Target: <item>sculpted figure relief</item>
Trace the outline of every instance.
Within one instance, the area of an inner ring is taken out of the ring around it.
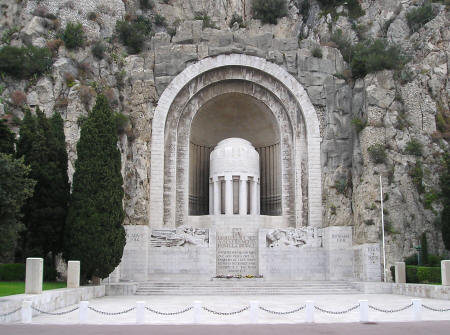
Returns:
[[[181,247],[194,246],[207,247],[209,244],[209,230],[207,229],[188,227],[184,226],[180,226],[175,230],[153,230],[151,236],[151,247]]]
[[[283,247],[290,247],[299,248],[304,246],[317,247],[321,247],[321,233],[318,229],[314,228],[304,228],[300,229],[275,229],[266,233],[266,247],[272,248]]]

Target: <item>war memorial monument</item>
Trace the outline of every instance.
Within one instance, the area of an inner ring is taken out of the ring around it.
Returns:
[[[188,67],[171,82],[163,93],[156,108],[152,126],[152,138],[149,216],[147,225],[126,225],[127,241],[121,263],[109,279],[115,281],[183,281],[187,280],[206,281],[216,278],[259,278],[263,280],[343,280],[376,281],[381,280],[380,250],[378,242],[354,246],[352,239],[352,226],[322,226],[322,198],[320,153],[321,139],[318,116],[305,91],[295,78],[279,66],[256,57],[232,54],[205,59]]]

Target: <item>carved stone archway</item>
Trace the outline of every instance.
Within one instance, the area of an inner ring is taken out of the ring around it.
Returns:
[[[285,146],[282,159],[292,159],[291,165],[286,161],[286,168],[290,177],[285,180],[283,191],[289,199],[285,201],[283,213],[288,215],[291,226],[307,225],[321,227],[321,191],[320,134],[318,117],[305,91],[296,79],[280,67],[261,58],[251,56],[231,54],[208,58],[190,66],[173,79],[161,96],[154,114],[152,129],[149,218],[149,225],[153,228],[165,227],[170,228],[183,222],[187,214],[186,197],[187,192],[186,181],[186,143],[189,139],[190,124],[200,106],[218,91],[233,91],[233,81],[236,92],[254,95],[270,108],[280,123],[291,135],[291,145]]]

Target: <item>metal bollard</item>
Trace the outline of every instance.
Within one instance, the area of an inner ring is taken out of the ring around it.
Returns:
[[[413,321],[420,321],[421,319],[422,308],[422,304],[421,299],[412,299],[412,304],[413,304],[412,308],[413,310],[412,317]]]
[[[143,301],[137,301],[136,304],[136,324],[143,324],[145,321],[145,302]]]
[[[259,304],[259,302],[257,301],[250,301],[250,322],[253,323],[258,323]]]
[[[359,300],[360,319],[360,322],[365,323],[369,321],[368,312],[368,300]]]
[[[314,302],[309,300],[305,302],[306,304],[306,311],[305,322],[308,323],[313,323],[314,321]]]
[[[193,317],[193,322],[195,323],[199,323],[200,321],[200,316],[202,308],[202,302],[200,301],[194,301],[193,304],[193,312],[194,310]]]
[[[88,319],[88,310],[89,302],[87,301],[82,301],[80,302],[79,311],[79,322],[80,324],[84,324],[87,323]]]
[[[22,303],[21,315],[22,319],[22,323],[28,324],[32,322],[32,312],[31,308],[32,304],[32,301],[24,300]]]

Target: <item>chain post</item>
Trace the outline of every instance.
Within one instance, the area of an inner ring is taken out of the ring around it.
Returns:
[[[369,321],[368,310],[368,300],[359,300],[360,318],[360,322],[365,323],[366,323]]]
[[[31,307],[32,305],[32,301],[26,300],[25,299],[22,303],[22,309],[21,311],[22,323],[27,324],[33,323],[32,322],[32,311]]]
[[[193,314],[193,323],[199,323],[200,321],[200,316],[202,308],[202,302],[200,301],[194,301],[193,304],[194,313]]]
[[[413,321],[420,321],[421,319],[422,307],[422,303],[421,299],[412,299],[413,308],[412,311],[412,317]]]
[[[136,304],[136,324],[143,324],[145,321],[145,302],[143,301],[137,301]]]
[[[257,301],[250,301],[250,322],[253,323],[258,323],[258,318],[259,302]]]
[[[79,315],[79,323],[82,324],[86,324],[88,320],[88,312],[89,302],[87,301],[82,301],[80,302]]]
[[[314,302],[310,300],[309,300],[305,302],[306,304],[306,311],[305,322],[308,323],[313,323],[314,321]]]

